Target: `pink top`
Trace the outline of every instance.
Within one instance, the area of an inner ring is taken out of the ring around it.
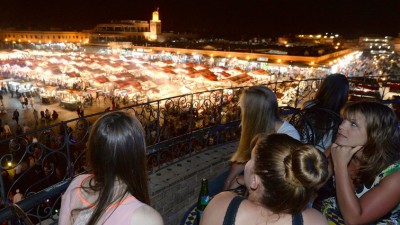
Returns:
[[[95,207],[92,203],[97,199],[97,193],[88,193],[82,191],[81,186],[89,178],[93,175],[86,174],[78,176],[72,181],[62,198],[59,221],[59,225],[85,225],[88,221]],[[145,204],[138,200],[133,196],[129,194],[120,201],[109,206],[99,220],[98,224],[110,225],[123,224],[131,224],[132,217],[135,210],[144,205]],[[115,186],[117,191],[125,186],[117,180]],[[88,207],[88,209],[80,210],[80,209]]]

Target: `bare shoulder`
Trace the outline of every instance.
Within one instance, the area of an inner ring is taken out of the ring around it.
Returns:
[[[234,193],[229,191],[224,191],[226,192],[222,192],[216,195],[212,200],[213,201],[228,202],[228,203],[236,196],[238,195]]]
[[[201,225],[209,225],[222,224],[224,216],[226,212],[228,206],[231,201],[236,195],[237,194],[228,191],[227,192],[223,192],[216,195],[211,201],[206,208],[201,219]]]
[[[231,201],[235,196],[237,196],[236,194],[232,192],[226,191],[227,192],[222,192],[216,195],[210,202],[206,208],[206,210],[215,213],[225,213],[225,211],[220,209],[225,209],[226,209]],[[218,209],[220,210],[214,210],[212,209]]]
[[[131,224],[137,224],[156,225],[164,225],[163,220],[161,216],[156,210],[146,204],[134,211],[132,218]]]
[[[328,221],[327,220],[318,210],[311,208],[307,208],[307,209],[303,211],[302,216],[303,214],[304,224],[315,224],[324,225],[328,225]]]

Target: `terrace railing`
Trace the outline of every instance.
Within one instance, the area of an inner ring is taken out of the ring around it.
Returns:
[[[61,194],[67,187],[73,177],[86,171],[85,162],[86,143],[91,126],[96,119],[105,112],[74,119],[16,136],[10,137],[0,141],[0,169],[2,173],[0,180],[0,191],[3,208],[0,212],[0,221],[8,221],[10,225],[16,222],[16,213],[12,209],[12,195],[17,188],[26,198],[17,204],[35,224],[48,219],[57,225],[57,220],[52,216],[57,215],[61,200]],[[239,97],[245,87],[236,87],[195,93],[168,98],[130,106],[121,109],[135,114],[144,127],[147,146],[148,173],[152,173],[172,163],[194,155],[210,146],[223,144],[232,141],[238,140],[240,136],[240,109],[238,105]],[[321,79],[309,79],[269,83],[265,85],[275,91],[280,103],[280,110],[283,117],[290,117],[303,103],[311,98],[321,83]],[[349,78],[354,100],[374,100],[381,101],[389,93],[400,93],[400,76],[391,77]],[[400,99],[394,99],[386,103],[396,103],[400,105]]]

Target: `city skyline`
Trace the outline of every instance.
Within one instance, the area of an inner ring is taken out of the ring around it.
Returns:
[[[111,20],[126,19],[150,21],[152,11],[159,7],[163,32],[171,31],[182,32],[186,31],[191,32],[209,33],[217,35],[240,36],[258,36],[306,33],[323,33],[327,32],[338,33],[344,36],[377,35],[384,35],[397,36],[400,31],[400,12],[400,0],[371,0],[367,1],[355,0],[350,1],[338,0],[313,1],[309,0],[297,1],[281,0],[217,1],[205,0],[197,2],[192,2],[180,0],[162,1],[149,1],[137,2],[124,0],[104,1],[96,1],[92,0],[80,1],[74,0],[57,2],[48,0],[40,1],[11,1],[0,8],[0,28],[40,29],[57,28],[73,30],[90,29],[100,23],[107,23]]]

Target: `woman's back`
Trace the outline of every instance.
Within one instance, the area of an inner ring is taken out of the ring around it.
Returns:
[[[80,175],[73,180],[63,196],[59,224],[67,224],[82,225],[87,224],[95,208],[95,202],[98,198],[98,193],[97,193],[81,187],[88,187],[90,179],[93,175]],[[140,201],[130,194],[127,194],[119,201],[121,194],[126,185],[116,180],[113,199],[117,199],[105,211],[99,220],[98,224],[112,225],[119,224],[136,224],[132,221],[137,221],[138,219],[143,217],[142,212],[146,210],[151,217],[147,218],[147,221],[140,221],[144,224],[162,224],[157,222],[162,222],[160,215],[153,209]],[[154,212],[149,211],[148,207]],[[71,212],[71,216],[67,214]]]
[[[293,215],[287,214],[276,214],[259,204],[249,200],[243,199],[238,208],[236,216],[230,215],[234,218],[228,218],[227,213],[228,206],[237,195],[231,192],[224,192],[217,195],[206,209],[207,217],[201,219],[201,225],[206,225],[210,224],[216,225],[223,224],[225,220],[231,219],[233,224],[229,223],[223,225],[253,225],[260,224],[287,225],[292,224],[299,225],[302,223],[293,223]],[[321,225],[328,224],[325,218],[321,213],[314,209],[308,208],[301,213],[304,225],[312,225],[316,224]]]
[[[60,215],[61,224],[87,224],[91,225],[102,224],[163,224],[161,217],[156,211],[145,204],[149,204],[148,190],[147,186],[146,149],[143,129],[139,121],[132,115],[126,112],[118,111],[114,111],[103,115],[92,125],[87,143],[87,151],[86,153],[87,165],[92,175],[88,175],[78,176],[71,184],[63,197]]]

